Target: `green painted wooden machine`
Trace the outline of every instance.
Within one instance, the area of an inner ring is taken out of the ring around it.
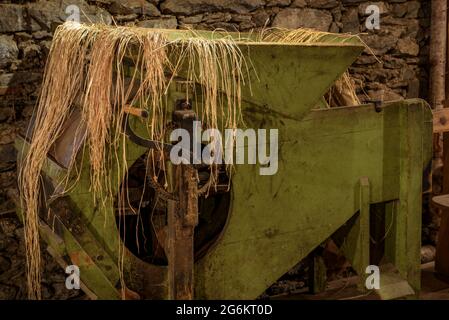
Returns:
[[[80,180],[67,195],[46,200],[52,211],[41,215],[41,235],[48,245],[48,249],[61,265],[79,265],[82,288],[91,298],[108,299],[121,299],[118,263],[120,243],[125,243],[124,274],[128,297],[151,299],[253,299],[329,238],[334,239],[360,276],[362,288],[368,264],[391,266],[381,276],[380,296],[387,298],[416,294],[420,291],[421,200],[423,172],[431,159],[432,114],[427,104],[421,100],[410,100],[336,108],[317,108],[321,97],[363,50],[364,46],[357,39],[331,38],[315,44],[277,44],[244,40],[238,42],[241,50],[252,61],[250,73],[258,73],[249,87],[243,87],[242,102],[243,117],[247,128],[279,128],[279,167],[276,175],[260,176],[258,165],[235,165],[231,189],[219,188],[206,198],[195,179],[191,179],[197,169],[187,165],[169,170],[167,176],[178,180],[179,188],[168,192],[155,187],[141,176],[149,146],[137,138],[133,132],[144,136],[146,119],[129,115],[131,129],[127,143],[129,170],[127,184],[145,198],[139,216],[130,211],[119,231],[115,202],[110,202],[105,212],[93,204],[89,190],[89,170],[82,167]],[[43,172],[47,191],[57,189],[70,155],[78,150],[83,141],[76,141],[72,130],[81,118],[75,112],[67,122],[65,133],[57,142],[47,160]],[[183,91],[183,79],[177,79],[168,96],[167,107],[175,110]],[[173,121],[182,125],[191,118],[191,110],[176,110]],[[26,137],[17,139],[17,149],[26,151],[28,144]],[[220,35],[204,32],[196,35],[211,37]],[[173,30],[169,37],[182,37]],[[226,173],[220,177],[226,186]],[[203,167],[201,174],[207,175],[208,169]]]

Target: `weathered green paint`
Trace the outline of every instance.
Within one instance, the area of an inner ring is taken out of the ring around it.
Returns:
[[[387,248],[395,247],[393,262],[416,291],[419,290],[419,242],[421,230],[420,205],[422,171],[431,156],[431,112],[425,101],[409,100],[385,104],[382,112],[377,113],[372,106],[351,107],[312,111],[301,121],[255,113],[245,118],[251,127],[280,128],[280,160],[278,173],[273,176],[259,176],[256,166],[238,165],[233,180],[231,216],[226,229],[219,243],[198,264],[196,269],[197,297],[210,299],[231,298],[254,298],[343,225],[359,210],[360,177],[368,177],[370,184],[370,204],[400,199],[403,204],[397,215],[396,229],[389,234],[395,243],[388,243]]]
[[[321,255],[315,255],[310,259],[312,259],[311,266],[309,266],[310,270],[309,287],[309,292],[315,294],[320,293],[325,291],[327,283],[327,269],[325,264],[324,259]]]
[[[351,263],[354,269],[360,276],[359,289],[364,290],[365,284],[365,271],[368,265],[370,265],[370,228],[369,224],[370,214],[370,188],[369,179],[366,177],[361,177],[359,183],[359,193],[358,197],[359,211],[352,219],[354,220],[348,231],[340,248],[344,254]]]
[[[248,86],[243,88],[243,98],[245,106],[256,113],[260,112],[277,116],[283,118],[300,120],[318,103],[320,99],[330,87],[359,55],[363,49],[360,45],[332,46],[311,46],[275,45],[251,45],[241,49],[252,62],[253,67],[250,74],[252,96]],[[247,114],[243,114],[245,122]]]

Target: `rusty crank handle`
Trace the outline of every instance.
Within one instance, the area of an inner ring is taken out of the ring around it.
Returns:
[[[134,143],[140,146],[144,147],[148,149],[155,149],[164,152],[164,154],[169,155],[172,150],[174,146],[173,144],[165,143],[158,141],[143,138],[136,134],[132,129],[129,120],[129,115],[139,116],[144,118],[148,118],[148,111],[136,108],[126,107],[125,112],[126,113],[123,120],[123,129],[126,136]],[[183,155],[188,153],[189,157],[182,158],[191,164],[191,159],[196,159],[194,154],[189,150],[181,148]],[[193,164],[191,165],[196,168],[200,168],[204,165],[200,164]],[[193,161],[195,163],[198,161]]]

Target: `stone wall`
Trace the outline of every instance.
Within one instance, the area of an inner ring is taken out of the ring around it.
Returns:
[[[24,298],[24,253],[22,237],[23,229],[11,214],[14,210],[14,205],[7,195],[8,190],[16,188],[16,168],[13,141],[16,133],[25,129],[37,97],[45,61],[51,42],[52,34],[56,26],[64,21],[72,12],[65,13],[68,6],[75,5],[81,8],[81,21],[114,21],[118,24],[134,24],[147,27],[176,28],[192,27],[202,29],[221,28],[232,31],[246,31],[271,26],[294,28],[309,27],[325,31],[363,33],[362,37],[379,59],[366,52],[355,63],[350,70],[356,81],[358,93],[362,100],[383,96],[385,100],[419,96],[426,98],[427,86],[430,1],[409,1],[403,0],[379,1],[343,0],[132,0],[125,1],[117,0],[14,0],[8,1],[0,0],[0,299]],[[64,290],[64,274],[46,254],[46,266],[44,276],[44,297],[49,298],[68,298],[77,295]],[[375,4],[381,9],[380,30],[365,30],[366,8],[369,4]]]

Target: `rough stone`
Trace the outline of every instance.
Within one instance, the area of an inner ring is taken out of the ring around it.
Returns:
[[[0,257],[0,274],[9,270],[11,266],[11,263],[9,259],[5,257],[1,256]]]
[[[335,33],[339,33],[340,29],[340,26],[338,25],[342,25],[341,24],[334,22],[332,22],[330,28],[329,27],[329,32]]]
[[[56,0],[50,1],[40,0],[40,1],[29,4],[27,10],[29,17],[43,29],[52,30],[58,25],[66,21],[70,16],[73,13],[69,11],[66,12],[67,7],[71,5],[76,5],[80,10],[80,22],[85,23],[111,23],[112,19],[110,14],[103,9],[93,6],[88,5],[84,0]]]
[[[278,6],[278,7],[282,7],[289,6],[291,4],[292,0],[268,0],[266,4],[267,7]]]
[[[352,5],[357,4],[365,1],[363,0],[342,0],[342,3],[345,5]],[[405,1],[407,0],[402,0]],[[396,0],[392,0],[394,1]]]
[[[404,98],[404,97],[397,93],[393,90],[387,87],[386,85],[378,83],[373,83],[372,88],[374,89],[372,90],[368,90],[367,93],[372,100],[378,100],[387,101],[400,100]]]
[[[0,68],[3,68],[11,64],[14,60],[18,58],[18,48],[16,42],[14,41],[12,36],[0,35]]]
[[[419,1],[407,1],[407,2],[396,4],[393,5],[393,10],[392,10],[395,17],[402,18],[402,17],[409,18],[418,18],[419,10],[421,7],[421,5]]]
[[[377,68],[373,69],[367,69],[364,74],[365,79],[371,82],[381,82],[383,83],[391,79],[396,79],[398,78],[400,74],[399,70],[391,69],[384,69]]]
[[[407,28],[404,26],[395,26],[383,25],[380,30],[376,30],[376,32],[374,32],[380,36],[380,37],[389,36],[393,36],[398,39],[405,35],[407,32]]]
[[[383,18],[381,23],[383,24],[390,25],[406,25],[410,23],[410,20],[408,19],[397,18],[390,15],[387,16]]]
[[[393,80],[388,82],[387,84],[389,88],[397,89],[398,88],[404,88],[408,86],[408,82],[400,79],[393,79]]]
[[[238,13],[246,13],[261,7],[265,4],[265,0],[166,0],[161,5],[162,13],[177,14],[190,15],[207,12],[228,11]]]
[[[342,11],[340,7],[336,7],[331,10],[332,15],[335,22],[340,23],[342,16]]]
[[[252,20],[251,15],[247,15],[237,14],[236,15],[232,15],[231,21],[234,22],[248,22]]]
[[[379,56],[384,54],[388,52],[393,49],[396,45],[398,40],[395,36],[390,35],[380,36],[377,34],[369,34],[367,35],[362,35],[362,38],[368,46],[375,54]]]
[[[358,57],[358,58],[355,62],[355,64],[360,65],[368,65],[376,63],[377,61],[376,57],[375,57],[372,55],[362,55]]]
[[[419,23],[417,20],[407,19],[406,30],[407,36],[411,37],[412,38],[416,38],[418,37],[420,32],[422,32],[422,30],[419,25]]]
[[[50,39],[52,36],[52,34],[46,31],[37,31],[32,34],[33,38],[39,40],[46,39]]]
[[[238,29],[236,25],[232,23],[223,22],[219,21],[211,24],[207,24],[209,30],[220,29],[222,29],[233,32],[238,31]]]
[[[24,16],[24,11],[22,6],[14,4],[0,4],[1,19],[0,20],[0,33],[13,32],[25,31],[29,31],[31,26],[27,22]]]
[[[239,24],[239,30],[242,31],[247,31],[256,27],[256,24],[254,22],[250,21],[244,21]]]
[[[342,31],[344,33],[358,33],[360,30],[360,25],[357,8],[351,8],[347,10],[342,14],[342,26],[343,24]]]
[[[406,81],[409,81],[417,78],[416,72],[410,67],[404,67],[402,70],[402,76],[401,78]]]
[[[307,0],[307,5],[312,8],[324,9],[328,9],[333,8],[339,5],[339,1],[335,0]]]
[[[417,56],[419,53],[419,45],[413,39],[409,38],[405,38],[403,39],[399,39],[397,44],[397,48],[400,53],[406,55],[413,56]]]
[[[291,5],[290,7],[293,8],[303,8],[307,6],[307,4],[306,0],[294,0]]]
[[[51,47],[51,41],[45,40],[46,41],[41,41],[40,43],[42,54],[43,57],[47,57]]]
[[[1,108],[0,106],[0,121],[6,121],[10,119],[14,118],[15,112],[14,113],[14,108],[10,107],[6,107],[2,106]],[[3,166],[3,163],[0,162],[0,168],[4,167]],[[0,158],[1,160],[1,155]],[[1,150],[1,146],[0,148]]]
[[[208,23],[224,22],[228,22],[231,21],[232,17],[232,15],[228,13],[216,12],[218,13],[205,14],[203,17],[203,22]]]
[[[118,0],[114,0],[109,7],[108,11],[113,14],[127,15],[132,14],[141,14],[151,16],[160,16],[161,14],[155,5],[146,1],[138,0],[130,0],[124,1]]]
[[[408,82],[407,98],[409,99],[414,98],[418,98],[420,94],[420,81],[417,79],[413,79]]]
[[[199,14],[197,15],[185,17],[182,18],[181,21],[186,24],[197,24],[201,22],[203,18],[203,14]]]
[[[151,28],[172,29],[176,29],[177,27],[177,21],[176,17],[162,17],[158,19],[153,19],[141,21],[136,24],[140,27]]]
[[[385,55],[382,60],[383,61],[383,65],[385,68],[394,69],[400,69],[404,67],[404,63],[405,64],[403,59],[397,58],[390,55]]]
[[[382,17],[382,15],[384,15],[388,14],[390,11],[389,6],[387,3],[383,2],[369,2],[367,3],[363,3],[358,6],[359,14],[361,16],[368,16],[372,14],[372,12],[371,11],[367,11],[367,8],[372,5],[377,6]]]
[[[122,15],[118,15],[114,16],[114,19],[119,23],[127,22],[136,20],[138,17],[138,15],[134,13],[132,14]]]
[[[252,19],[256,26],[258,27],[262,27],[266,25],[270,20],[270,15],[264,10],[258,10],[252,17]]]
[[[16,299],[17,288],[8,285],[0,284],[0,300],[12,300]]]
[[[17,87],[25,84],[34,83],[40,80],[43,74],[33,72],[19,71],[21,72],[0,74],[0,95],[10,92],[11,93],[16,91]]]
[[[329,12],[320,10],[305,8],[307,9],[285,9],[279,12],[276,16],[273,22],[273,27],[280,27],[293,29],[297,28],[306,27],[314,29],[321,31],[328,31],[332,22],[332,16]]]
[[[17,154],[16,149],[15,149],[13,144],[8,144],[6,145],[0,145],[0,165],[4,163],[6,163],[9,165],[10,163],[14,163],[16,160]]]
[[[0,188],[12,188],[16,183],[16,173],[10,170],[6,170],[8,171],[0,172]]]
[[[40,58],[41,56],[41,47],[38,45],[34,43],[28,43],[30,44],[21,45],[22,59],[22,66],[25,66],[31,68],[35,66],[39,66],[42,62]]]
[[[16,42],[19,42],[31,40],[33,38],[31,34],[24,32],[19,32],[14,34],[14,38]]]

